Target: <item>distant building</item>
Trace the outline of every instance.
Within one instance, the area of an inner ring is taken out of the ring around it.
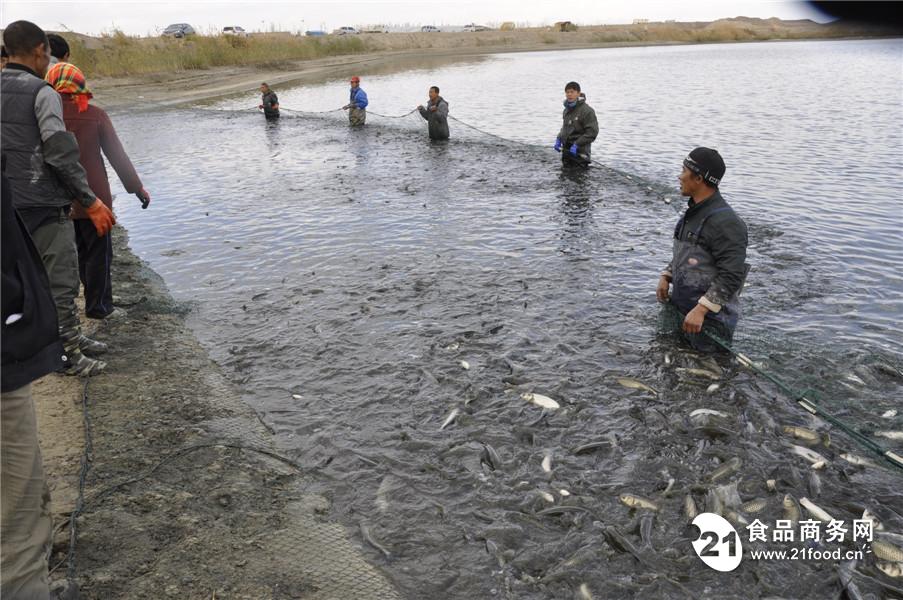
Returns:
[[[646,18],[639,19],[639,18],[633,20],[633,24],[647,24],[649,23],[649,19],[644,19]]]
[[[500,30],[504,31],[508,31],[515,30],[516,26],[514,22],[506,21],[508,22],[503,22],[500,27]]]

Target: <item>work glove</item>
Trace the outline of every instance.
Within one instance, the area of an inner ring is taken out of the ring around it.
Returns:
[[[560,152],[561,150],[562,142],[560,139],[556,139],[555,143],[553,147],[556,152]]]
[[[111,210],[99,199],[95,199],[95,203],[85,209],[94,226],[98,236],[102,237],[107,234],[115,223],[115,218]]]
[[[146,191],[147,190],[143,188],[134,194],[142,201],[142,209],[147,209],[151,201],[150,194]]]
[[[258,107],[258,109],[263,109],[264,107],[263,103],[262,105],[261,103]]]
[[[578,146],[575,142],[575,144],[572,144],[569,150],[570,154],[575,157],[577,156],[578,152]]]

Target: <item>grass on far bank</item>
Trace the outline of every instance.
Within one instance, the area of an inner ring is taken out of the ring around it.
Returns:
[[[205,69],[213,67],[237,65],[278,65],[287,61],[314,59],[331,56],[361,53],[365,51],[364,41],[354,36],[301,37],[277,34],[256,35],[248,38],[225,36],[193,36],[181,39],[167,38],[138,38],[118,31],[93,41],[101,42],[89,47],[82,38],[64,34],[70,45],[72,63],[80,67],[88,77],[106,76],[111,77]]]

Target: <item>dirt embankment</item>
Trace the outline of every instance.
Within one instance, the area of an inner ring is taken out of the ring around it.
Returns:
[[[93,334],[110,345],[108,372],[89,381],[86,394],[90,441],[87,454],[90,468],[84,484],[84,507],[77,519],[77,542],[74,548],[74,574],[84,599],[235,598],[397,598],[392,586],[380,571],[369,564],[343,528],[329,520],[330,500],[305,492],[305,468],[277,454],[271,436],[208,357],[183,322],[184,308],[172,301],[159,278],[128,250],[124,230],[115,230],[114,282],[129,317],[115,322],[102,322]],[[54,581],[66,577],[70,547],[69,519],[79,495],[80,463],[85,448],[82,403],[84,380],[51,374],[35,385],[35,393],[42,447],[51,487],[57,532],[51,562]]]

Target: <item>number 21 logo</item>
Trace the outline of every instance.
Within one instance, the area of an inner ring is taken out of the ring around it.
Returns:
[[[722,572],[730,572],[738,567],[742,559],[742,545],[738,534],[734,527],[724,518],[714,513],[701,513],[691,523],[700,529],[700,537],[692,543],[695,552],[706,565],[715,570]]]

